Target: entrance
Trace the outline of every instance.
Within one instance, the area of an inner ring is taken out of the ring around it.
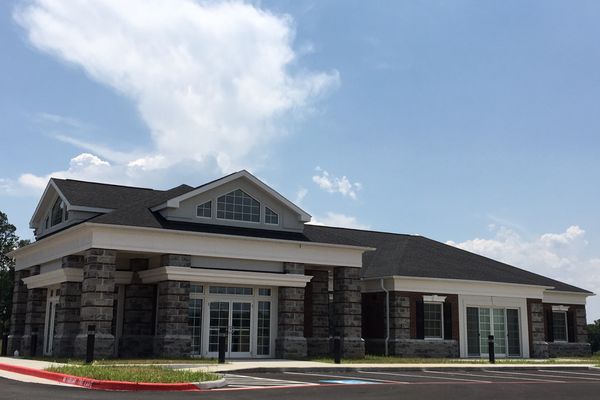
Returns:
[[[227,332],[226,345],[226,356],[235,358],[238,357],[250,357],[251,353],[251,325],[252,303],[240,301],[211,301],[209,304],[209,328],[208,355],[212,357],[218,356],[218,349],[219,333],[223,331]]]
[[[53,341],[55,333],[55,325],[56,309],[59,299],[59,291],[58,287],[52,287],[47,289],[47,297],[46,312],[44,332],[44,340],[43,351],[44,355],[49,356],[53,355]]]
[[[519,309],[480,307],[467,307],[467,344],[468,356],[473,357],[488,357],[489,348],[488,343],[488,335],[494,335],[494,350],[497,357],[521,357],[521,351],[519,315]]]

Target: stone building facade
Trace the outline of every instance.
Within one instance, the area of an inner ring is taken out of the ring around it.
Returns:
[[[551,357],[587,354],[585,301],[590,292],[418,236],[309,225],[310,215],[244,170],[195,188],[183,185],[164,191],[52,178],[30,221],[37,241],[10,254],[17,261],[8,352],[64,357],[83,357],[87,349],[87,335],[94,332],[96,358],[131,357],[217,357],[220,334],[226,337],[226,356],[233,358],[306,358],[332,355],[333,339],[339,336],[343,357],[363,357],[366,353],[418,357],[486,357],[487,335],[494,335],[499,357]]]

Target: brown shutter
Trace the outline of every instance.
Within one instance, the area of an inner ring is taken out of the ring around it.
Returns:
[[[567,313],[567,317],[568,337],[568,341],[571,342],[576,342],[576,325],[575,314],[575,310],[569,310]]]
[[[445,302],[443,305],[444,330],[444,339],[447,340],[452,340],[452,304],[449,302]]]
[[[546,312],[546,341],[549,342],[554,342],[553,321],[553,316],[552,309],[547,307]]]
[[[415,305],[416,309],[416,338],[419,339],[424,339],[424,304],[423,300],[417,300]]]

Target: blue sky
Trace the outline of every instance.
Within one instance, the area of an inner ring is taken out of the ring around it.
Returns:
[[[6,212],[22,237],[32,237],[27,223],[48,175],[166,188],[183,183],[197,185],[236,169],[245,167],[307,210],[318,222],[423,235],[600,292],[600,178],[600,3],[593,1],[430,1],[398,2],[321,1],[268,1],[224,4],[181,0],[165,3],[131,1],[82,6],[74,0],[66,10],[44,0],[0,3],[0,47],[2,54],[0,81],[0,114],[5,151],[0,162],[0,210]],[[588,320],[600,318],[600,300],[590,300]]]

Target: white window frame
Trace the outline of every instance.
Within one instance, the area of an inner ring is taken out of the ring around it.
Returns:
[[[213,218],[213,214],[215,211],[213,205],[213,201],[212,199],[196,205],[196,217],[199,218],[208,220]],[[209,202],[211,203],[210,210],[211,216],[209,217],[198,215],[198,207],[202,206]]]
[[[265,206],[264,207],[263,213],[264,217],[264,224],[266,225],[279,226],[280,224],[280,214],[274,211],[271,207]],[[277,223],[275,223],[267,222],[267,209],[271,212],[275,214],[277,217]]]
[[[424,300],[423,305],[435,305],[439,306],[440,310],[440,328],[441,336],[425,336],[425,327],[423,329],[424,340],[444,340],[445,335],[444,328],[444,301],[428,301]],[[425,310],[423,310],[423,324],[425,325]],[[430,296],[423,296],[426,297],[432,297]]]
[[[568,316],[567,314],[568,310],[561,309],[557,309],[555,310],[553,306],[552,312],[553,316],[552,317],[552,322],[553,320],[552,327],[553,331],[552,333],[554,338],[554,342],[562,343],[566,343],[569,342]],[[556,337],[555,333],[556,327],[555,320],[556,322],[555,314],[560,314],[564,316],[564,325],[565,339],[563,340],[557,340]]]
[[[237,188],[228,191],[219,195],[215,196],[215,219],[222,221],[227,221],[246,224],[251,224],[260,225],[263,218],[264,213],[262,209],[264,207],[260,201],[240,187]],[[225,196],[230,193],[240,190],[259,204],[259,217],[258,221],[247,221],[234,219],[222,218],[218,218],[218,198]]]

